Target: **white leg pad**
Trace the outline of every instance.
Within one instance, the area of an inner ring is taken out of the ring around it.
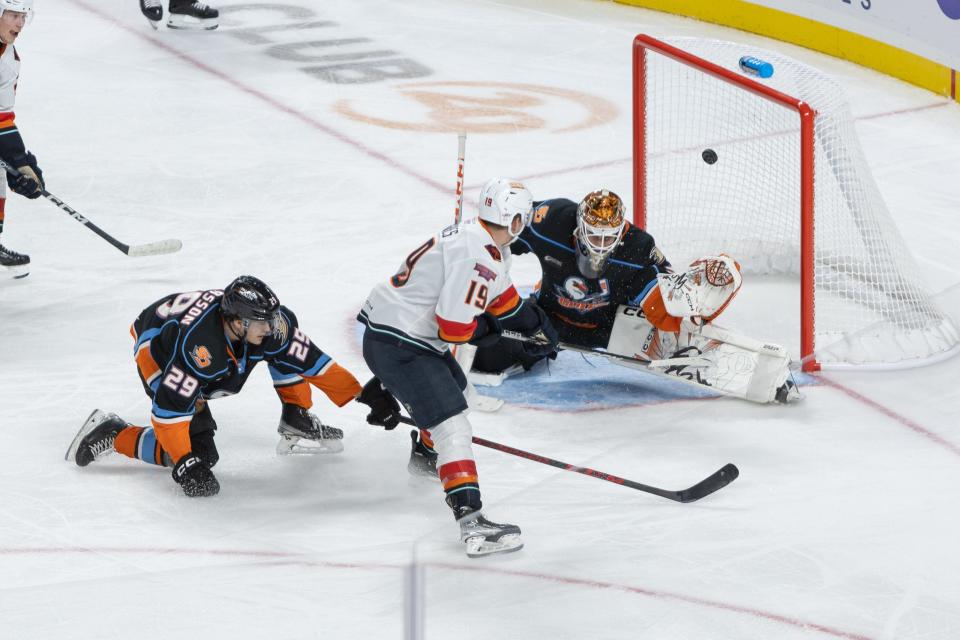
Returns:
[[[437,463],[438,468],[450,462],[462,460],[473,460],[472,437],[472,426],[464,413],[460,413],[448,419],[429,430],[438,456]]]

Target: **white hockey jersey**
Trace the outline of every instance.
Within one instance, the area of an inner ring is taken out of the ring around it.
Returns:
[[[519,308],[520,298],[508,275],[508,250],[499,247],[481,222],[475,219],[448,227],[416,249],[406,258],[399,271],[387,281],[374,286],[358,317],[371,330],[392,335],[411,344],[440,353],[449,348],[448,344],[464,343],[470,339],[476,326],[475,316],[487,311],[497,316],[507,316]]]
[[[15,98],[15,93],[20,71],[20,59],[13,45],[1,44],[0,49],[0,119],[7,119],[12,120]]]

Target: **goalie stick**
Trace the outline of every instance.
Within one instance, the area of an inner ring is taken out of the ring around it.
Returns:
[[[708,366],[712,363],[708,358],[697,356],[672,358],[656,360],[628,356],[610,352],[601,349],[580,347],[562,342],[558,345],[558,350],[564,350],[587,354],[598,355],[638,365],[649,367],[661,367],[678,366],[699,367]],[[547,344],[548,340],[542,334],[527,336],[515,331],[505,330],[500,335],[508,339],[539,344]]]
[[[694,502],[715,492],[733,482],[739,475],[739,469],[732,463],[727,464],[706,478],[688,488],[676,492],[644,484],[590,468],[577,466],[482,438],[473,436],[472,443],[567,471],[571,471],[682,503]],[[417,426],[410,418],[401,415],[400,421],[408,425]]]
[[[138,257],[171,253],[178,251],[182,248],[182,242],[177,239],[171,239],[131,246],[121,242],[103,230],[87,218],[68,205],[59,198],[42,188],[40,193],[58,207],[119,250],[130,257]],[[6,172],[15,177],[19,177],[22,175],[20,171],[0,159],[0,165]]]

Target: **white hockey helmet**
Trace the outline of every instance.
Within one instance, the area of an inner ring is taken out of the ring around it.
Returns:
[[[578,205],[578,241],[581,251],[589,260],[593,270],[599,271],[606,259],[619,245],[625,226],[625,208],[621,199],[617,194],[607,190],[599,190],[588,193]]]
[[[29,14],[33,12],[33,0],[0,0],[0,11],[10,11]]]
[[[507,228],[510,233],[511,237],[515,237],[531,222],[533,206],[532,195],[521,182],[505,178],[493,178],[482,187],[479,197],[479,219]],[[519,214],[522,224],[519,230],[514,233],[512,223]]]
[[[0,0],[0,15],[5,12],[8,11],[26,14],[26,18],[29,23],[33,16],[33,0]]]

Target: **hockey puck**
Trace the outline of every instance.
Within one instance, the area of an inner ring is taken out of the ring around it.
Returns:
[[[716,152],[712,149],[708,148],[703,151],[701,155],[704,162],[711,165],[717,162],[718,156]]]

